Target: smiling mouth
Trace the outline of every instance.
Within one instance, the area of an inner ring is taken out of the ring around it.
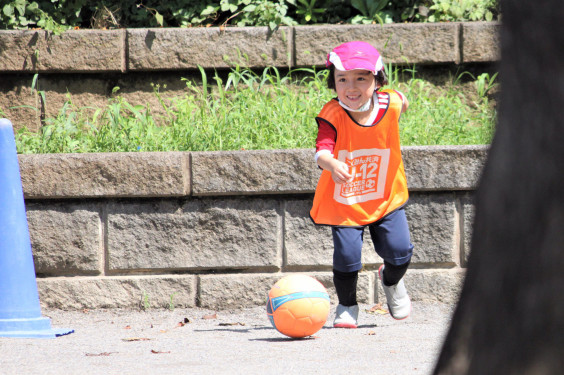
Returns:
[[[359,96],[352,97],[348,96],[347,95],[347,100],[348,100],[352,107],[357,107],[361,105],[362,104],[360,101],[361,97]]]

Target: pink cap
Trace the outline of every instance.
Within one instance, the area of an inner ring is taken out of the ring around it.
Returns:
[[[378,51],[371,44],[361,41],[354,41],[344,43],[333,49],[328,55],[326,65],[328,67],[334,65],[337,70],[345,71],[357,69],[363,69],[371,71],[374,74],[383,69],[383,64],[382,59]]]

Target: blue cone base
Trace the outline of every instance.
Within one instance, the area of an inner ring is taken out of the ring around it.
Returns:
[[[41,308],[39,302],[35,271],[28,226],[17,151],[12,123],[8,120],[0,118],[0,290],[0,337],[43,338],[52,338],[75,332],[72,330],[52,329],[50,319],[41,316]]]
[[[70,334],[75,331],[71,329],[55,329],[51,328],[50,318],[41,317],[40,318],[24,319],[0,319],[0,337],[23,338],[53,338]]]

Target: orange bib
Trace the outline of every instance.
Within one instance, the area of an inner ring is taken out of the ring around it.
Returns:
[[[402,102],[398,94],[391,90],[380,91],[389,97],[388,106],[384,115],[378,122],[371,126],[361,126],[355,122],[336,100],[332,100],[324,106],[318,117],[331,124],[335,129],[337,134],[334,152],[334,157],[348,165],[349,171],[353,176],[353,181],[338,185],[333,181],[330,171],[323,170],[317,186],[310,215],[315,223],[336,226],[363,226],[373,223],[402,206],[408,199],[408,191],[403,162],[401,155],[398,123],[401,112]]]

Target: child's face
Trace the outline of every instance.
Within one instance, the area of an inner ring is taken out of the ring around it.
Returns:
[[[353,109],[358,109],[371,98],[376,88],[376,81],[375,77],[371,71],[358,69],[346,71],[340,71],[335,69],[335,89],[339,100],[348,106]]]

